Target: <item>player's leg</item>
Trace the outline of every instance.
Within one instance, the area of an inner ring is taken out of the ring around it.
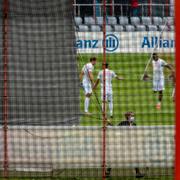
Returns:
[[[84,107],[84,111],[87,115],[89,112],[89,110],[90,98],[92,94],[92,89],[90,84],[83,84],[85,95]]]
[[[101,90],[101,96],[102,106],[102,110],[103,112],[104,105],[105,103],[105,109],[107,109],[107,106],[106,108],[107,104],[107,92],[105,95],[105,99],[104,97],[104,93],[102,88]]]
[[[110,114],[110,117],[113,118],[113,96],[111,91],[109,94],[108,92],[107,99],[108,97],[108,102]]]
[[[156,105],[156,109],[161,109],[161,105],[163,97],[164,83],[164,79],[160,79],[158,80],[153,80],[153,88],[154,92],[158,92],[158,101]]]

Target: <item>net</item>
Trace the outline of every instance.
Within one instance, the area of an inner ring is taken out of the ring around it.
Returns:
[[[174,178],[174,154],[175,144],[174,140],[175,110],[175,64],[174,55],[175,51],[173,1],[161,1],[157,0],[151,1],[127,2],[119,0],[96,1],[46,0],[0,0],[0,10],[1,14],[0,23],[2,30],[0,34],[1,59],[0,68],[0,96],[1,100],[0,107],[1,120],[0,141],[0,177],[12,179],[48,179],[55,178],[64,180],[68,179],[89,180],[105,179],[132,180],[139,178],[145,179],[170,180]]]
[[[8,124],[23,125],[27,124],[32,125],[68,125],[79,124],[79,86],[78,73],[76,59],[76,53],[74,45],[75,41],[75,36],[72,15],[72,6],[70,2],[68,7],[64,2],[55,1],[51,2],[47,1],[41,1],[37,3],[36,1],[14,1],[9,1],[8,30],[8,52],[9,56],[8,69],[8,89],[9,103]]]

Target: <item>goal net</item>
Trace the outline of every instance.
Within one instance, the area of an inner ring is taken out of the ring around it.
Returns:
[[[96,0],[92,1],[70,0],[0,0],[0,10],[1,14],[0,23],[1,28],[0,39],[1,54],[0,75],[1,79],[0,84],[0,114],[1,118],[0,125],[0,177],[23,179],[41,178],[73,179],[84,180],[113,179],[123,179],[132,180],[138,178],[146,179],[171,180],[174,174],[175,134],[174,128],[175,122],[175,58],[174,1],[162,0],[131,2],[127,2],[119,0]]]

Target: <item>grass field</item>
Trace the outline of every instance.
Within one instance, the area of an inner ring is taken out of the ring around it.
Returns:
[[[171,97],[173,87],[172,82],[168,80],[168,76],[170,75],[170,71],[166,68],[164,69],[166,81],[165,86],[164,96],[161,110],[156,110],[157,96],[152,90],[152,81],[145,82],[140,79],[144,71],[147,62],[151,54],[142,54],[107,54],[107,61],[111,69],[115,71],[117,75],[121,76],[125,79],[121,81],[114,79],[113,82],[113,89],[114,111],[114,116],[111,121],[115,124],[124,119],[124,113],[128,111],[133,111],[136,115],[136,121],[138,125],[174,125],[174,112],[175,107]],[[94,114],[89,117],[81,116],[81,125],[89,126],[90,125],[100,125],[102,121],[100,105],[101,101],[100,88],[100,84],[97,89],[93,94],[92,99],[91,97],[90,112]],[[94,70],[94,74],[95,80],[97,76],[98,71],[102,69],[102,63],[103,59],[102,55],[93,55],[90,54],[86,55],[82,55],[78,58],[79,66],[79,70],[81,70],[82,66],[89,61],[90,56],[96,56],[98,60]],[[159,57],[165,60],[165,61],[174,65],[174,54],[159,54]],[[83,113],[84,101],[84,97],[83,90],[81,90],[81,110]],[[148,70],[148,74],[152,76],[152,68],[150,63]]]
[[[136,115],[136,123],[139,125],[174,125],[175,121],[174,119],[175,109],[174,104],[171,97],[173,87],[172,82],[167,79],[170,74],[169,70],[165,70],[166,82],[163,102],[161,110],[156,110],[157,97],[152,90],[152,81],[145,82],[140,79],[150,55],[148,54],[107,54],[107,61],[111,69],[115,71],[117,75],[124,77],[124,80],[121,81],[113,80],[113,88],[114,110],[114,115],[113,119],[110,119],[114,125],[120,121],[124,119],[124,113],[128,111],[133,111]],[[102,125],[100,85],[99,85],[97,89],[93,95],[91,99],[90,110],[93,114],[92,116],[81,116],[81,125],[86,126],[96,126]],[[56,178],[50,177],[39,178],[30,175],[31,178],[21,177],[23,178],[9,178],[9,180],[43,180],[47,179],[62,180],[101,180],[100,176],[97,178],[84,178],[79,175],[75,173],[71,173],[66,175],[67,177],[63,175]],[[149,173],[141,180],[173,180],[173,170],[167,171],[159,168],[153,176]],[[95,67],[94,74],[95,80],[100,69],[102,64],[103,59],[102,55],[93,55],[89,54],[87,55],[81,55],[81,57],[78,57],[79,71],[80,71],[83,65],[88,62],[91,56],[97,56],[98,61]],[[165,60],[165,61],[174,65],[174,58],[173,54],[160,54],[160,57]],[[131,175],[128,177],[124,176],[114,177],[110,177],[106,180],[133,180],[137,179]],[[80,97],[81,102],[80,106],[82,113],[84,106],[84,94],[81,88]],[[149,68],[148,73],[150,75],[152,75],[152,70],[153,69]],[[91,174],[91,170],[88,172]],[[83,171],[82,169],[78,171]]]

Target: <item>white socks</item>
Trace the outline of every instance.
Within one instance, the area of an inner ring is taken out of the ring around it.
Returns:
[[[113,114],[113,102],[111,101],[112,102],[108,102],[110,114],[111,117]],[[102,105],[102,111],[103,109],[103,103]]]
[[[110,116],[114,115],[113,114],[113,102],[111,101],[107,104],[109,104]]]
[[[88,112],[89,105],[90,99],[89,97],[85,97],[84,108],[85,106],[85,112]]]

